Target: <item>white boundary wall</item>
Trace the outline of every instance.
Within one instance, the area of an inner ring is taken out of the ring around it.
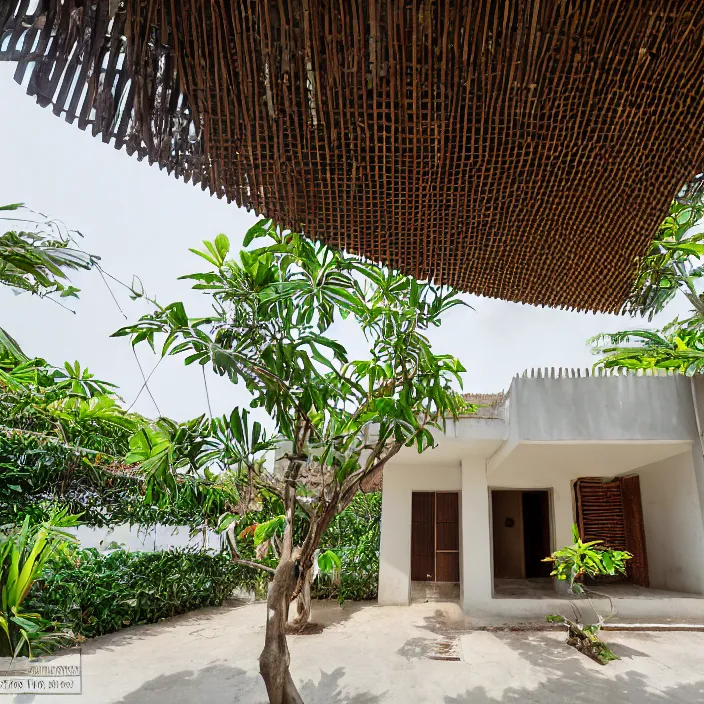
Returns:
[[[173,526],[159,525],[146,528],[138,525],[121,524],[112,528],[98,528],[83,526],[71,530],[78,538],[81,548],[94,548],[102,552],[114,548],[115,544],[127,550],[151,552],[186,547],[219,551],[222,543],[222,537],[212,530],[207,532],[205,544],[202,531],[193,537],[189,537],[190,528],[186,526]]]

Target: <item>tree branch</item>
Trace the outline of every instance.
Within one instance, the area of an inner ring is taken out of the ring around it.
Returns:
[[[395,442],[388,446],[388,452],[383,456],[381,456],[384,450],[387,446],[385,442],[377,445],[368,458],[364,468],[362,468],[353,473],[346,479],[341,491],[340,501],[343,505],[341,511],[348,505],[363,480],[380,470],[388,461],[392,457],[399,452],[402,446],[401,443]]]
[[[108,453],[105,453],[79,446],[75,446],[64,442],[59,438],[39,432],[23,429],[0,425],[0,432],[10,437],[14,434],[27,435],[68,450],[80,455],[88,455],[95,456],[100,455],[114,459],[118,459]]]
[[[283,503],[284,499],[284,495],[282,490],[276,485],[261,478],[260,474],[255,481],[256,485],[260,488],[266,489],[277,496]],[[297,505],[310,519],[311,515],[311,509],[301,502],[299,497],[295,494],[294,499]]]
[[[262,564],[247,560],[233,557],[232,560],[234,563],[250,567],[259,569],[273,575],[276,571],[274,569],[268,566]]]

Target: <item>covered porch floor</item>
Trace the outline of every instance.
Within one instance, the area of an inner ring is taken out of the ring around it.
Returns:
[[[494,599],[553,599],[573,600],[583,598],[578,596],[562,596],[556,593],[552,580],[543,578],[521,579],[503,579],[495,578],[494,583]],[[695,594],[643,587],[626,582],[617,582],[612,584],[595,586],[590,589],[613,599],[669,599],[673,598],[682,599],[695,599],[704,600],[704,596]]]
[[[595,589],[604,596],[592,596],[588,599],[580,596],[567,597],[556,594],[551,579],[495,579],[492,599],[470,602],[465,610],[474,627],[504,625],[531,625],[544,624],[547,615],[554,614],[574,618],[573,605],[577,607],[580,620],[586,623],[595,623],[600,616],[607,617],[614,623],[632,622],[654,624],[691,623],[704,624],[704,595],[641,587],[624,582],[600,586]]]

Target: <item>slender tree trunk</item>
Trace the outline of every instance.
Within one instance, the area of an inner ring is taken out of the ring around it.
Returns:
[[[306,624],[310,621],[311,611],[311,576],[312,570],[308,570],[305,575],[303,587],[297,598],[297,615],[293,622],[295,625],[302,625]]]
[[[298,581],[298,566],[299,550],[293,550],[293,525],[295,506],[295,480],[288,479],[284,495],[284,502],[286,513],[286,527],[284,532],[281,557],[268,591],[267,602],[267,621],[264,647],[259,657],[260,671],[268,692],[270,704],[304,704],[290,675],[290,656],[286,639],[286,628],[290,606]]]
[[[270,704],[304,704],[290,675],[290,656],[286,639],[286,629],[290,600],[297,581],[295,560],[290,559],[280,562],[270,586],[267,601],[267,619],[265,645],[259,658],[260,672],[266,685]]]

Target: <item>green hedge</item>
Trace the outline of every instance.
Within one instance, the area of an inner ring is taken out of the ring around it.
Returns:
[[[342,566],[339,584],[333,584],[324,578],[318,580],[313,584],[312,595],[316,598],[335,598],[342,602],[346,600],[363,600],[376,599],[378,591],[379,557],[382,497],[380,492],[365,494],[359,492],[349,505],[332,523],[324,535],[321,544],[321,551],[331,549],[341,557]]]
[[[266,592],[266,576],[263,572],[233,563],[227,553],[210,554],[194,550],[174,550],[158,552],[129,552],[121,549],[102,554],[94,549],[81,550],[72,548],[51,562],[31,592],[28,608],[86,638],[107,634],[128,626],[151,623],[199,608],[219,605],[237,588],[255,592],[262,599]],[[340,584],[332,584],[324,578],[313,584],[313,596],[317,598],[335,598],[341,601],[371,599],[377,596],[381,502],[381,494],[360,494],[346,510],[334,521],[325,534],[321,548],[334,550],[341,556],[342,572]]]
[[[116,550],[102,555],[93,549],[71,551],[52,562],[32,591],[28,608],[87,638],[103,635],[131,625],[151,623],[198,608],[221,605],[235,588],[261,589],[261,576],[249,568],[233,564],[226,554],[213,554],[184,550],[177,550],[151,553]]]

